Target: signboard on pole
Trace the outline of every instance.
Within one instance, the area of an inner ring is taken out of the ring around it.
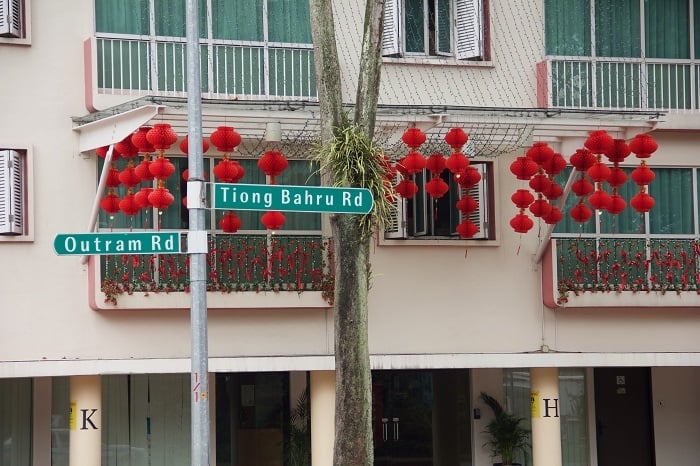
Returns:
[[[57,234],[54,241],[54,250],[59,255],[100,255],[123,254],[155,254],[182,253],[181,238],[181,232],[106,232],[75,234]]]
[[[334,213],[363,214],[369,213],[373,206],[373,197],[371,191],[365,188],[326,187],[279,185],[247,184],[215,183],[213,187],[213,208],[231,210],[261,210]]]

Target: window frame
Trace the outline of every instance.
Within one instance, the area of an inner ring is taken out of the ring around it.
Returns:
[[[0,35],[0,44],[21,45],[31,45],[31,9],[29,0],[0,0],[0,6],[7,8],[9,12],[10,5],[11,7],[19,9],[19,23],[17,26],[17,33],[13,36],[10,31],[5,35]],[[0,27],[4,27],[4,22],[0,17]]]
[[[0,242],[34,242],[34,223],[33,168],[33,152],[31,146],[20,144],[4,144],[0,141],[0,155],[4,156],[5,151],[10,151],[19,154],[20,162],[20,197],[21,195],[20,207],[22,219],[21,224],[21,232],[15,233],[9,231],[4,233],[0,233]],[[0,170],[4,170],[2,160],[0,160]],[[6,202],[5,198],[1,198],[0,202]]]

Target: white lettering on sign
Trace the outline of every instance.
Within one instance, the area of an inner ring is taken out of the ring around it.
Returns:
[[[291,191],[287,189],[281,189],[281,203],[284,205],[305,206],[307,207],[312,206],[322,206],[320,205],[330,206],[334,206],[334,198],[332,194],[313,194],[308,190],[304,190],[300,193],[296,193],[292,195]]]
[[[223,203],[227,203],[230,202],[236,204],[236,203],[249,204],[256,206],[261,206],[265,208],[271,208],[273,201],[272,193],[268,192],[264,193],[258,192],[248,193],[250,192],[238,192],[237,187],[221,186],[218,188],[221,193]]]
[[[345,191],[342,197],[342,206],[351,206],[353,205],[358,207],[362,207],[362,193],[360,192],[356,193],[353,199],[351,192]]]

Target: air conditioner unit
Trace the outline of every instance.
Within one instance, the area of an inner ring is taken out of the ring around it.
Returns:
[[[21,38],[22,36],[22,20],[21,16],[22,8],[22,0],[0,0],[0,37]]]
[[[24,233],[24,215],[23,208],[24,204],[23,191],[23,180],[24,174],[23,157],[19,152],[12,150],[0,150],[0,235],[20,235]]]

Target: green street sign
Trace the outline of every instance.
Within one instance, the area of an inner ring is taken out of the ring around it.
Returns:
[[[94,255],[127,254],[182,253],[180,232],[106,232],[102,233],[70,234],[57,234],[54,241],[54,250],[59,255]]]
[[[370,212],[374,203],[371,191],[365,188],[317,187],[279,185],[244,184],[214,183],[213,207],[215,209],[238,210],[260,210],[337,213],[366,214]]]

